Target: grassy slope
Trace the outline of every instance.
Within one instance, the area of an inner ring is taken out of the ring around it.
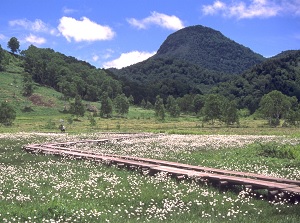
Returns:
[[[1,132],[12,131],[18,130],[21,131],[25,131],[38,130],[38,126],[46,122],[44,121],[53,117],[63,116],[58,111],[63,107],[63,103],[60,99],[61,94],[57,92],[52,89],[36,85],[34,89],[34,94],[41,96],[42,100],[46,102],[52,100],[55,106],[50,108],[45,106],[41,106],[35,105],[26,97],[22,96],[22,74],[24,70],[21,66],[21,61],[14,57],[10,56],[10,64],[6,68],[6,72],[0,72],[0,101],[6,101],[13,105],[17,113],[17,117],[14,123],[14,127],[1,127]],[[22,109],[26,106],[30,105],[34,111],[30,112],[23,112]]]

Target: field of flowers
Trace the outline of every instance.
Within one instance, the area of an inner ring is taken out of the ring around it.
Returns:
[[[220,192],[214,187],[191,180],[186,180],[178,182],[163,173],[158,174],[154,177],[135,171],[129,171],[112,166],[81,160],[73,160],[66,157],[58,157],[47,155],[35,155],[24,152],[21,148],[24,144],[35,143],[74,141],[85,139],[93,139],[110,138],[110,142],[98,145],[94,144],[76,144],[77,149],[96,151],[100,153],[127,155],[175,161],[185,163],[235,170],[240,170],[287,178],[300,180],[300,157],[297,156],[299,149],[300,139],[275,136],[177,135],[155,134],[144,134],[143,137],[133,138],[131,134],[83,134],[79,135],[57,134],[25,133],[17,134],[0,134],[0,222],[300,222],[299,204],[291,203],[283,199],[278,202],[269,201],[246,190],[238,192],[232,190]],[[291,157],[277,157],[275,153],[266,153],[271,147],[273,152],[279,150],[290,151]],[[123,140],[114,140],[114,137],[130,137]]]

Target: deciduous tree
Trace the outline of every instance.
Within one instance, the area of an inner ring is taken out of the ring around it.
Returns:
[[[18,51],[19,51],[20,44],[17,38],[16,37],[12,37],[9,41],[7,46],[8,46],[13,54],[17,52]]]
[[[194,96],[193,101],[193,102],[194,111],[197,115],[203,107],[204,106],[205,98],[203,95],[198,94]]]
[[[171,117],[175,117],[173,118],[179,117],[180,113],[180,109],[175,98],[171,95],[169,97],[168,95],[166,107],[168,112],[169,112]]]
[[[122,95],[118,95],[114,100],[115,111],[120,115],[123,115],[128,113],[129,109],[129,101],[127,97],[126,98],[125,94],[120,94]]]
[[[263,96],[260,102],[259,106],[260,106],[259,110],[269,122],[270,125],[279,125],[280,122],[280,118],[283,118],[288,112],[291,109],[292,105],[292,98],[281,93],[280,91],[275,90]]]
[[[217,94],[210,94],[206,96],[205,103],[203,109],[204,121],[211,121],[212,124],[214,124],[215,120],[220,120],[222,113],[222,103],[221,96]]]
[[[227,126],[235,123],[239,124],[239,119],[237,105],[235,101],[229,101],[229,100],[224,98],[222,105],[222,120]]]

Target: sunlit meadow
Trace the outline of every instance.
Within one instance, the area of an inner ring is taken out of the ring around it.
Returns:
[[[231,190],[221,192],[216,188],[192,179],[188,179],[178,182],[163,173],[151,176],[137,170],[131,171],[91,161],[77,160],[66,157],[59,157],[48,155],[37,155],[26,153],[21,149],[24,144],[35,143],[74,141],[85,139],[93,139],[110,138],[110,142],[102,144],[77,144],[74,148],[108,154],[117,154],[168,160],[197,165],[253,172],[267,175],[300,180],[300,161],[297,156],[300,142],[298,139],[277,136],[195,135],[144,134],[132,139],[133,134],[83,134],[79,135],[57,134],[19,133],[17,134],[0,134],[0,222],[300,222],[300,209],[299,204],[291,203],[283,199],[277,202],[269,201],[246,190],[235,191]],[[266,146],[276,146],[282,148],[292,148],[296,155],[289,159],[285,157],[267,156],[264,152]],[[122,140],[115,140],[116,137],[129,137]]]

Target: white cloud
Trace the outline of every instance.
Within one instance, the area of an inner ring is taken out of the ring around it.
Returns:
[[[62,10],[64,14],[71,14],[77,12],[78,10],[73,9],[65,7],[62,9]]]
[[[98,61],[99,57],[98,55],[93,55],[92,59],[94,60],[92,61],[96,61],[94,62]]]
[[[57,30],[51,27],[45,23],[42,20],[38,19],[34,20],[36,21],[32,21],[25,19],[17,19],[19,20],[15,20],[9,21],[9,25],[13,27],[21,27],[32,32],[40,32],[47,33],[53,35],[58,35]]]
[[[1,34],[0,35],[0,40],[4,40],[6,38],[5,35]]]
[[[109,58],[113,56],[111,55],[115,52],[114,51],[113,49],[106,49],[104,53],[103,53],[101,57],[104,59],[108,59]]]
[[[147,52],[132,51],[127,53],[122,53],[120,57],[114,60],[104,63],[103,66],[105,68],[115,68],[119,69],[145,60],[154,55],[157,52],[151,52],[153,53]]]
[[[267,18],[276,16],[282,13],[287,13],[291,14],[300,15],[300,0],[250,0],[250,3],[247,4],[246,1],[234,1],[228,4],[222,1],[218,0],[211,5],[205,5],[201,8],[204,15],[208,15],[221,14],[225,17],[235,17],[239,19],[261,18]]]
[[[36,36],[32,34],[31,34],[25,38],[26,42],[28,42],[32,44],[39,45],[46,43],[46,39],[41,37]]]
[[[19,20],[15,20],[9,21],[9,25],[12,26],[19,26],[31,31],[38,32],[48,32],[48,30],[49,30],[47,26],[42,20],[38,19],[37,19],[34,21],[33,22],[26,19],[17,19]]]
[[[59,23],[58,29],[65,38],[70,42],[72,41],[72,37],[76,42],[87,41],[91,41],[108,40],[112,39],[115,35],[115,34],[111,28],[107,26],[103,26],[96,23],[92,21],[85,17],[84,16],[81,20],[77,20],[73,18],[69,17],[62,17],[60,20],[60,25]]]
[[[138,20],[134,18],[127,19],[127,20],[131,25],[136,27],[140,29],[145,29],[149,26],[153,24],[160,26],[167,29],[174,30],[178,30],[184,28],[183,22],[177,17],[173,15],[171,16],[164,14],[156,12],[152,12],[151,14],[152,15],[141,20]]]
[[[223,10],[227,8],[226,4],[220,1],[215,1],[213,5],[207,5],[203,6],[203,11],[205,15],[212,15],[218,13],[218,12]]]
[[[283,1],[282,6],[283,10],[287,13],[292,14],[298,16],[300,16],[300,0],[281,0]]]

